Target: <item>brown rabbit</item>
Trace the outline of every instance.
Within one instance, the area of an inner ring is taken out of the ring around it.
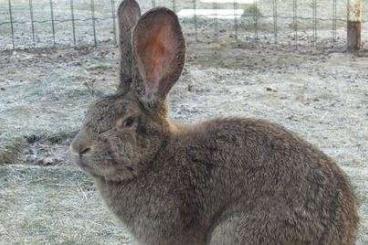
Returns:
[[[217,119],[190,126],[173,124],[169,119],[165,100],[168,93],[180,76],[184,63],[185,45],[182,31],[175,13],[165,8],[156,8],[140,17],[140,8],[134,0],[125,0],[119,8],[121,61],[120,86],[117,94],[101,99],[90,108],[83,126],[71,145],[71,150],[77,164],[95,178],[97,186],[109,208],[122,221],[139,244],[251,244],[331,244],[354,244],[358,222],[356,201],[346,176],[333,160],[316,148],[282,127],[263,120],[239,118]]]

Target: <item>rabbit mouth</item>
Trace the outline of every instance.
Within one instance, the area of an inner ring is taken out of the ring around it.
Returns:
[[[77,165],[85,172],[92,176],[93,177],[101,177],[108,178],[110,174],[108,174],[110,168],[112,163],[110,162],[114,160],[110,158],[98,159],[92,159],[83,157],[79,156],[81,157],[76,157],[74,160],[76,164]],[[97,165],[103,165],[106,167],[101,168]]]
[[[91,167],[89,163],[88,163],[84,160],[80,158],[74,162],[76,162],[76,163],[82,170],[83,171],[87,173],[93,177],[96,177],[94,178],[101,176],[98,172],[97,170],[96,170],[92,167]]]
[[[73,159],[76,165],[78,166],[84,171],[93,175],[95,174],[95,171],[93,167],[92,166],[93,164],[85,157],[78,155],[80,156],[74,156],[74,159]]]
[[[74,162],[83,170],[87,172],[91,172],[92,169],[86,161],[81,157],[74,159]]]

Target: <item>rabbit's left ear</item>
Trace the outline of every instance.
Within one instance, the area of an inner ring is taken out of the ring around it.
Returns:
[[[140,8],[138,4],[135,0],[123,0],[119,6],[118,11],[119,32],[120,62],[120,79],[119,90],[123,91],[127,91],[130,87],[136,68],[134,62],[132,51],[132,32],[134,27],[137,23],[141,15]]]
[[[143,81],[145,92],[142,99],[146,101],[155,103],[159,100],[164,100],[170,90],[180,76],[184,65],[185,55],[185,42],[177,16],[173,11],[165,8],[156,8],[144,14],[138,22],[133,33],[133,48],[135,57],[140,75]]]

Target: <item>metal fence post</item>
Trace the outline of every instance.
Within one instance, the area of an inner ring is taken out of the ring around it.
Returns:
[[[317,43],[317,0],[313,0],[313,46],[316,47]]]
[[[32,37],[33,45],[35,45],[35,32],[34,23],[33,8],[33,4],[32,0],[29,0],[29,7],[31,22]]]
[[[332,23],[332,41],[334,46],[336,42],[337,32],[337,0],[333,0],[333,4],[332,8],[333,12],[332,14],[333,18]]]
[[[361,48],[361,31],[362,13],[363,5],[362,0],[349,0],[348,3],[347,9],[348,13],[347,28],[347,48],[348,52],[350,52],[358,50]]]
[[[12,43],[13,49],[15,48],[14,33],[13,17],[12,14],[12,7],[11,0],[8,0],[9,13],[10,23],[11,29],[11,33]]]
[[[76,45],[76,39],[75,24],[74,8],[74,1],[72,0],[70,0],[70,4],[71,16],[72,25],[73,39],[73,43],[75,47]]]
[[[274,43],[276,44],[278,41],[278,9],[277,0],[273,0],[273,19],[274,35]]]
[[[236,0],[233,1],[234,17],[234,29],[235,41],[238,42],[238,23],[237,14],[236,12],[238,8],[238,4]]]
[[[96,30],[95,19],[96,21],[95,16],[95,4],[94,0],[91,0],[91,16],[92,22],[93,32],[94,42],[94,46],[97,47],[97,43]]]
[[[195,39],[198,43],[198,28],[197,24],[198,26],[197,19],[197,14],[196,9],[197,11],[197,5],[196,0],[192,0],[192,1],[194,12],[193,18],[195,31]]]
[[[214,18],[214,30],[215,34],[214,36],[215,42],[218,42],[219,35],[218,18],[218,11],[217,13],[218,7],[217,0],[214,0],[213,4]]]
[[[56,44],[55,33],[55,22],[54,17],[53,4],[53,0],[49,0],[50,9],[51,21],[52,26],[53,42],[53,46],[57,45]]]
[[[116,45],[117,45],[117,41],[116,26],[116,16],[115,1],[113,0],[111,0],[111,7],[112,15],[113,27],[114,43]]]
[[[295,34],[294,32],[295,44],[295,49],[298,49],[298,20],[297,5],[298,7],[297,2],[297,0],[293,0],[293,22],[294,28]]]
[[[254,29],[254,34],[255,40],[257,43],[259,39],[258,32],[258,19],[259,15],[258,4],[258,0],[253,0],[254,9],[253,12]]]

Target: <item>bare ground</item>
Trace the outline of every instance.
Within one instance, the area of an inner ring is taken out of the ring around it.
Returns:
[[[129,243],[129,235],[124,232],[124,228],[109,212],[103,204],[90,178],[70,162],[67,149],[71,139],[80,126],[86,108],[93,100],[115,90],[117,79],[117,49],[110,46],[101,46],[96,49],[89,48],[69,49],[41,49],[29,51],[1,52],[0,60],[0,244],[60,244],[114,244]],[[279,123],[298,133],[336,159],[349,176],[360,202],[361,224],[358,245],[368,243],[368,140],[368,56],[364,51],[357,56],[331,52],[291,51],[287,48],[224,42],[216,43],[189,43],[187,64],[181,78],[170,95],[171,115],[173,119],[191,122],[210,118],[236,115],[263,118]]]

